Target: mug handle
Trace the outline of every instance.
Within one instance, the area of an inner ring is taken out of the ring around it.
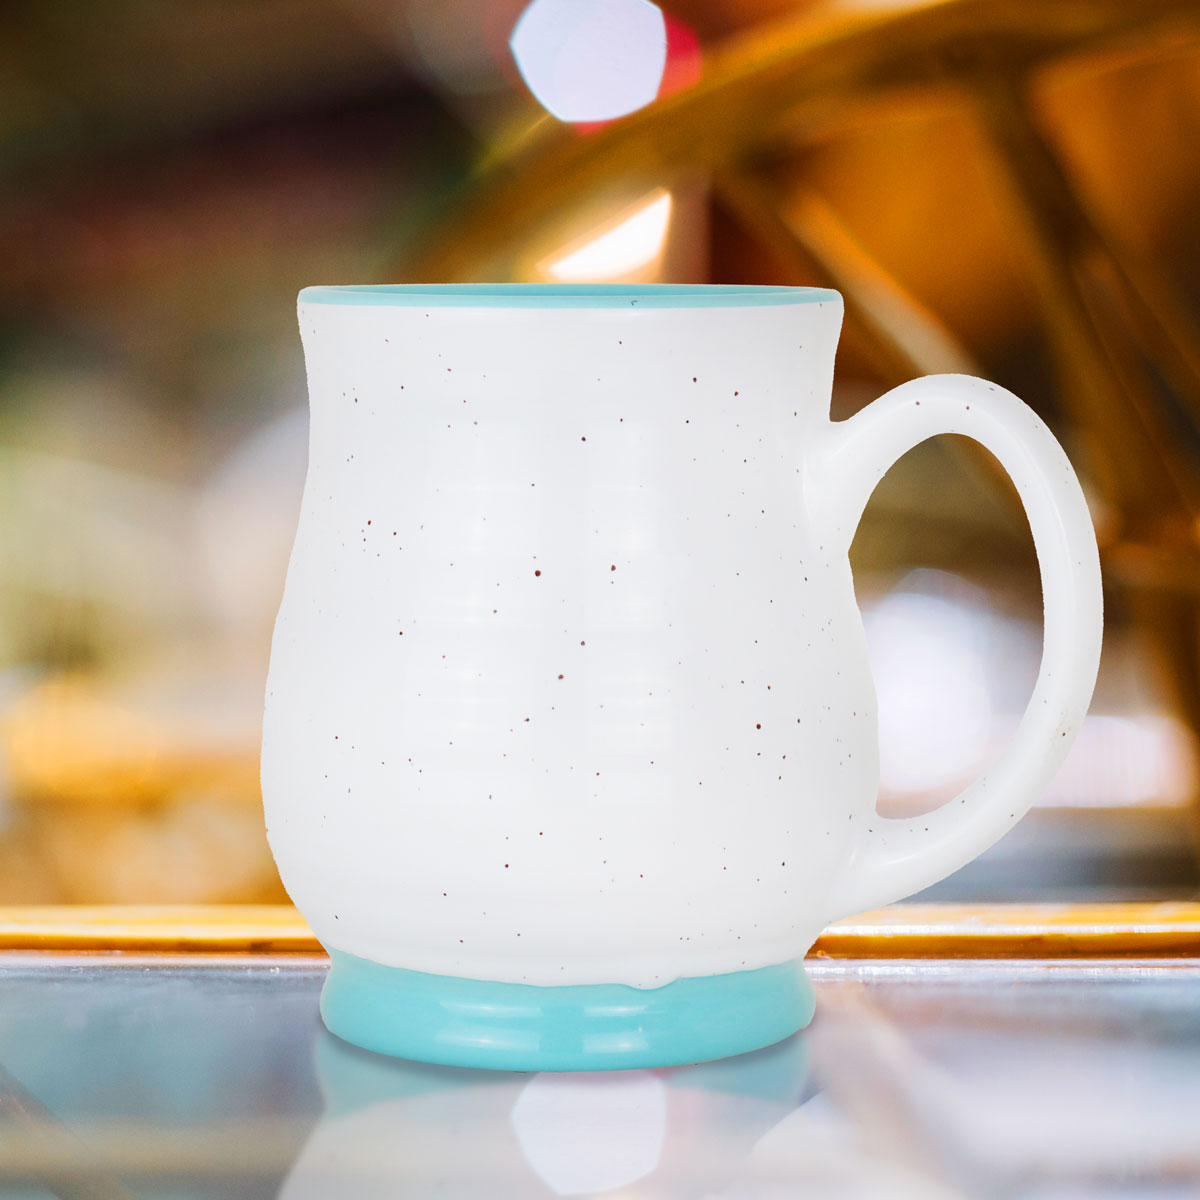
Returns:
[[[1032,697],[1009,745],[983,775],[939,809],[911,820],[875,816],[856,830],[848,859],[834,882],[829,911],[831,920],[902,899],[956,871],[998,840],[1025,813],[1059,768],[1085,715],[1096,681],[1102,633],[1102,587],[1096,538],[1083,492],[1063,449],[1040,418],[1016,396],[995,384],[964,375],[938,375],[915,380],[897,387],[849,419],[828,425],[828,434],[815,445],[805,473],[808,511],[823,514],[821,529],[839,553],[847,553],[867,502],[881,477],[903,454],[932,436],[951,432],[972,438],[994,454],[1015,484],[1030,524],[1041,573],[1044,607],[1043,655]]]

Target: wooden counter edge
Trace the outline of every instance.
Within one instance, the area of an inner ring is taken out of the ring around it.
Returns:
[[[865,959],[1200,957],[1200,902],[1017,905],[900,904],[840,921],[825,929],[810,953],[818,957]],[[66,906],[0,907],[0,950],[25,950],[313,954],[322,948],[294,907],[283,905],[204,906]]]

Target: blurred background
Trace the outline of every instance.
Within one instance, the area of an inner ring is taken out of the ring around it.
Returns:
[[[304,284],[517,279],[815,284],[839,287],[848,303],[833,409],[844,417],[904,378],[941,369],[980,372],[1026,397],[1064,441],[1084,480],[1103,549],[1109,629],[1094,708],[1056,784],[1008,839],[929,895],[960,900],[1183,897],[1200,893],[1195,742],[1200,706],[1200,8],[1183,0],[877,0],[703,0],[655,5],[646,0],[113,0],[11,1],[0,9],[0,904],[284,900],[263,834],[257,775],[262,684],[305,468],[305,386],[294,299]],[[912,451],[877,490],[852,555],[880,696],[883,812],[921,812],[951,795],[1003,746],[1028,699],[1040,653],[1040,589],[1030,536],[1013,493],[985,452],[946,437]]]

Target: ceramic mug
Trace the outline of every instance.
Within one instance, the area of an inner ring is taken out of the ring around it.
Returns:
[[[771,1044],[808,1021],[814,1000],[800,960],[828,921],[911,894],[965,864],[1012,827],[1060,765],[1090,701],[1101,643],[1101,591],[1096,541],[1083,495],[1066,456],[1037,415],[1002,387],[956,375],[905,383],[845,422],[830,422],[829,406],[842,300],[831,290],[774,287],[465,285],[305,288],[298,303],[312,405],[308,478],[272,650],[264,720],[262,779],[269,840],[289,893],[333,958],[321,1009],[331,1031],[372,1050],[440,1063],[518,1069],[594,1069],[700,1061]],[[847,553],[864,505],[884,471],[911,447],[939,433],[962,433],[987,447],[1011,475],[1028,513],[1044,582],[1045,644],[1034,695],[1009,746],[979,780],[940,810],[915,819],[884,819],[874,811],[879,773],[874,692]]]

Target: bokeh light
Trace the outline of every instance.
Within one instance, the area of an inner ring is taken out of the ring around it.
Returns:
[[[943,572],[916,571],[863,614],[878,698],[881,784],[886,793],[930,793],[969,774],[982,760],[989,742],[993,714],[986,659],[989,628],[993,619],[986,595],[951,575],[950,587],[934,588],[946,576]]]
[[[672,197],[669,191],[659,188],[617,217],[558,253],[543,264],[541,271],[550,280],[565,282],[643,282],[655,278],[664,250],[672,209]]]
[[[533,95],[554,116],[565,122],[591,122],[609,120],[638,110],[656,99],[667,62],[667,35],[663,12],[648,0],[533,0],[515,25],[510,44],[518,69]]]

